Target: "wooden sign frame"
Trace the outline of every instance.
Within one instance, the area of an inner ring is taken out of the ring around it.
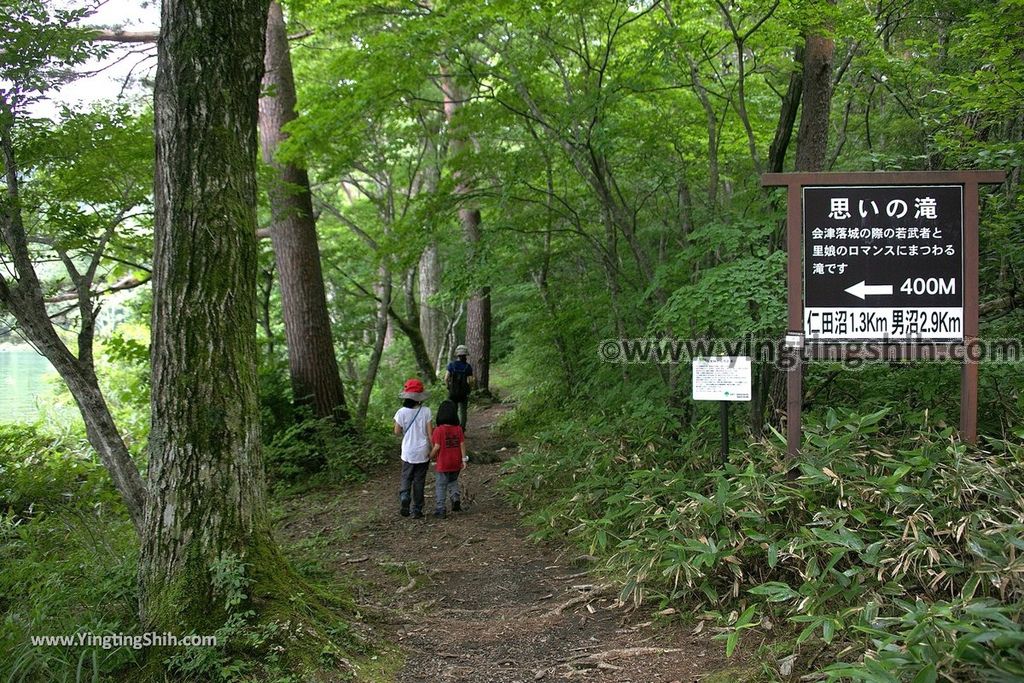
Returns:
[[[796,335],[803,339],[803,232],[802,190],[805,186],[922,185],[961,185],[963,189],[963,309],[963,346],[972,343],[979,334],[979,293],[978,280],[979,258],[978,236],[979,214],[979,185],[1003,183],[1006,172],[997,170],[969,170],[962,171],[850,172],[818,172],[766,173],[761,176],[762,187],[787,187],[787,336]],[[802,437],[802,417],[803,367],[801,350],[787,371],[787,453],[791,458],[799,454]],[[977,443],[978,363],[963,356],[961,379],[960,439],[969,444]],[[918,346],[893,344],[899,347],[899,356],[910,359],[919,357]]]

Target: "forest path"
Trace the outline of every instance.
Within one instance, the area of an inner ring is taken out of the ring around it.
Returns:
[[[375,631],[403,651],[404,663],[398,682],[453,681],[505,683],[570,680],[604,683],[651,683],[692,682],[742,662],[725,659],[721,642],[666,620],[652,621],[648,610],[628,611],[618,604],[616,590],[603,591],[598,577],[588,576],[578,550],[531,541],[516,509],[505,501],[497,487],[502,462],[514,456],[518,447],[502,438],[493,426],[509,406],[497,404],[471,412],[467,440],[471,461],[462,474],[464,513],[449,513],[447,519],[433,519],[433,472],[427,475],[425,519],[400,518],[397,510],[398,463],[358,487],[317,493],[318,501],[299,496],[287,506],[292,510],[280,530],[293,541],[313,544],[319,538],[336,550],[330,561],[340,580],[355,577],[356,602],[367,607]],[[726,671],[720,680],[735,680]]]

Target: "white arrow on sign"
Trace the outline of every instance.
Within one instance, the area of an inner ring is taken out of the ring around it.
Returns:
[[[893,285],[867,285],[864,280],[846,289],[845,291],[862,300],[867,296],[872,295],[893,295]]]

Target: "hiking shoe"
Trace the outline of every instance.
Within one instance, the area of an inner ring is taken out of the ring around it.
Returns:
[[[446,511],[442,509],[439,509],[434,512],[434,517],[440,519],[445,519],[446,517]]]
[[[402,502],[400,509],[400,515],[404,517],[408,517],[410,513],[409,506],[408,502]]]
[[[415,519],[422,519],[424,516],[422,512],[422,511],[417,510],[412,512],[412,518]]]
[[[452,511],[455,512],[460,512],[461,510],[461,503],[459,500],[456,500],[452,501]]]

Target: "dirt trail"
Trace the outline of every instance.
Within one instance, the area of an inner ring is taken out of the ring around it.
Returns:
[[[356,576],[363,593],[356,598],[380,616],[375,628],[403,650],[406,663],[397,681],[454,681],[503,683],[572,680],[618,683],[693,682],[737,662],[724,660],[721,642],[688,628],[651,621],[649,611],[627,611],[617,604],[615,591],[601,592],[600,581],[573,562],[579,551],[529,541],[518,511],[504,501],[496,486],[502,461],[514,456],[516,445],[503,441],[491,427],[507,407],[499,404],[471,413],[467,439],[472,460],[462,476],[465,512],[451,514],[444,520],[433,519],[433,473],[427,477],[426,519],[415,520],[397,515],[398,464],[355,489],[325,493],[321,503],[307,506],[296,502],[282,531],[294,540],[325,534],[344,538],[334,563],[338,572]],[[472,462],[473,453],[496,454],[498,462],[486,464]]]

